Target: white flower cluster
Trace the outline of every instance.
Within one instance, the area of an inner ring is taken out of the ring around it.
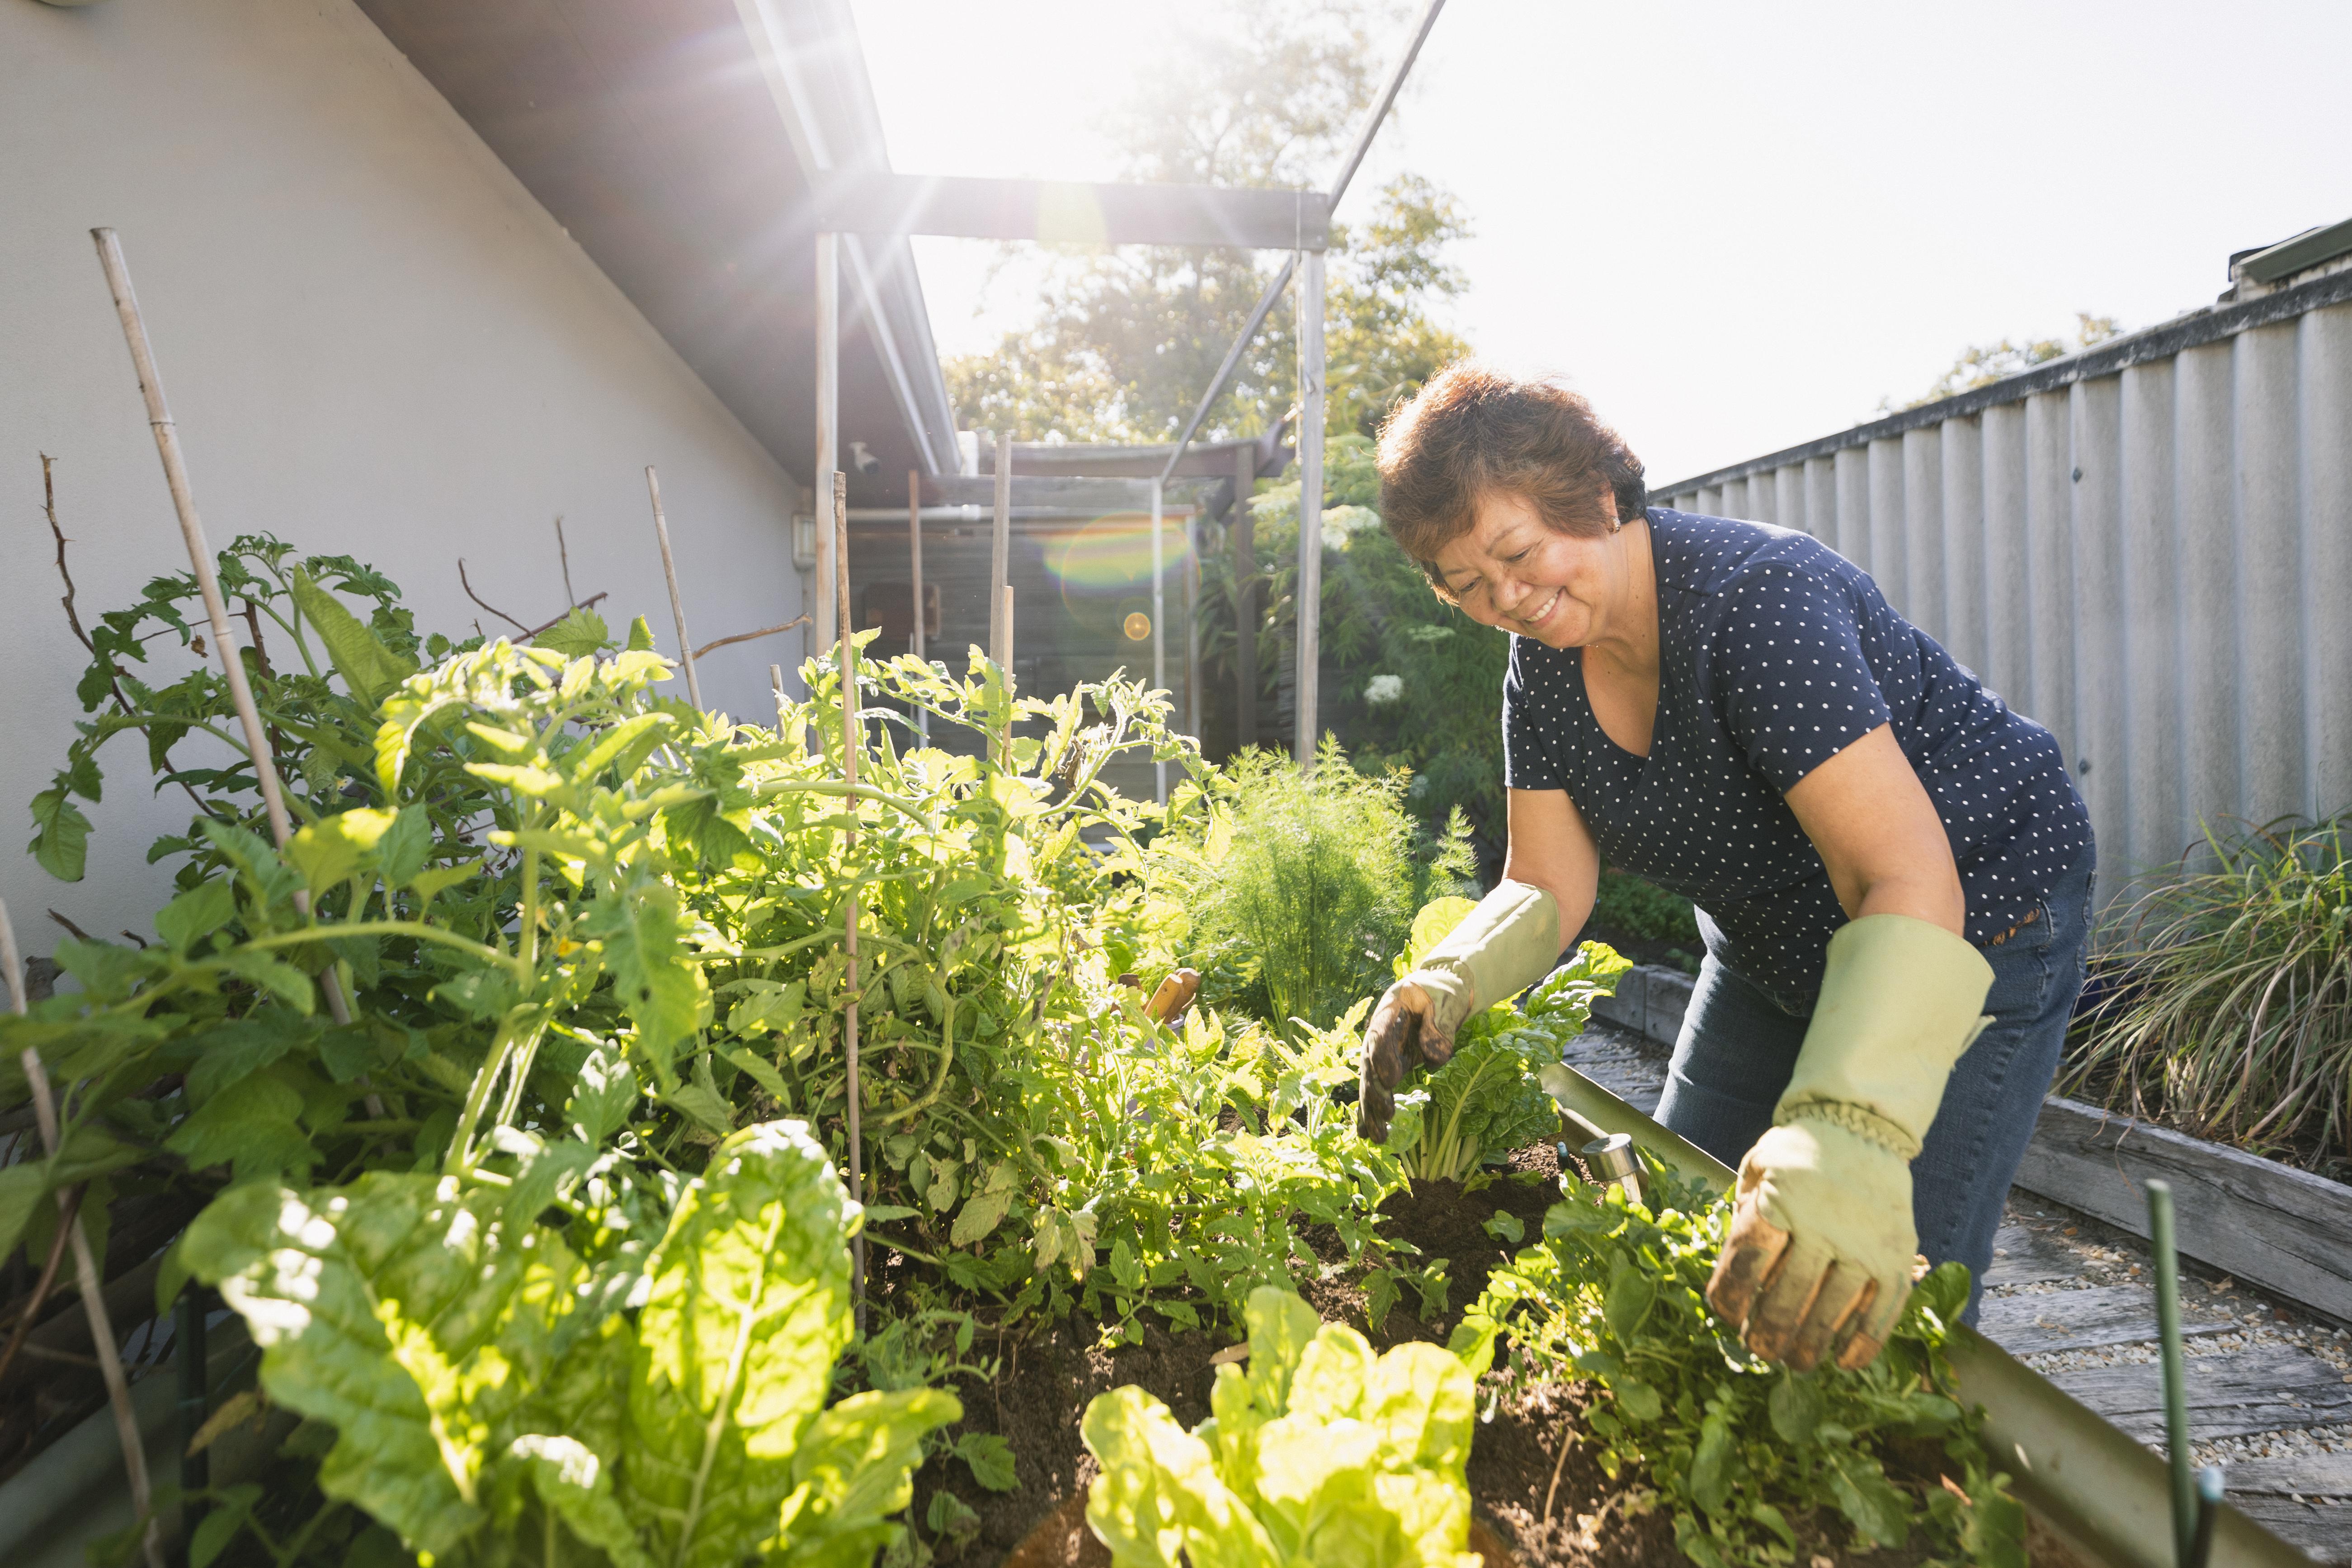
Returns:
[[[1364,699],[1367,703],[1376,707],[1402,700],[1403,683],[1401,675],[1382,674],[1371,678],[1364,691]]]

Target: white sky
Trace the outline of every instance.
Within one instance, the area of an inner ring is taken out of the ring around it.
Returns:
[[[1872,416],[1881,395],[1916,396],[1970,342],[2071,333],[2077,309],[2115,315],[2135,329],[2210,300],[2225,285],[2227,255],[2352,215],[2352,5],[2342,0],[2064,3],[1592,5],[1555,0],[1452,0],[1423,53],[1403,111],[1387,125],[1338,216],[1353,217],[1382,178],[1408,167],[1452,188],[1477,231],[1454,255],[1471,283],[1452,323],[1484,354],[1517,367],[1567,373],[1620,427],[1661,483],[1815,437]],[[901,172],[1084,179],[1116,175],[1094,123],[1188,9],[1163,0],[854,0],[895,166]],[[1024,302],[1017,272],[990,280],[996,246],[918,239],[924,283],[942,353],[986,348]]]

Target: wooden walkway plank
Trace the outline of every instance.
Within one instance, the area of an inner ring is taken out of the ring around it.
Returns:
[[[2191,1435],[2198,1441],[2352,1421],[2352,1387],[2334,1367],[2303,1352],[2257,1345],[2228,1356],[2190,1357],[2186,1363]],[[2164,1415],[2160,1368],[2153,1363],[2090,1367],[2049,1373],[2048,1380],[2137,1441],[2156,1445],[2163,1440]]]
[[[2012,1355],[2024,1356],[2155,1341],[2158,1336],[2153,1289],[2146,1286],[2126,1285],[1989,1298],[1982,1300],[1978,1329]],[[2224,1320],[2182,1323],[2185,1337],[2226,1332],[2236,1326]]]
[[[2056,1242],[2022,1225],[2004,1225],[1994,1237],[1994,1258],[1984,1280],[1987,1289],[2075,1279],[2083,1272],[2082,1260]]]

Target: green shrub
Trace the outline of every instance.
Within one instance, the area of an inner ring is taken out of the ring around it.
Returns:
[[[2324,822],[2288,819],[2207,837],[2211,869],[2179,868],[2143,891],[2115,925],[2117,940],[2093,960],[2088,991],[2095,1003],[2077,1026],[2059,1089],[2203,1136],[2339,1173],[2352,1164],[2352,812]]]
[[[1699,942],[1700,939],[1690,900],[1666,891],[1634,875],[1604,868],[1601,874],[1591,917],[1592,922],[1615,935],[1633,940]]]

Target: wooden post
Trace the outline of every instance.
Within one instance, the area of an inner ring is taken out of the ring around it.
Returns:
[[[1201,537],[1205,522],[1197,507],[1186,521],[1187,548],[1183,568],[1186,646],[1184,671],[1186,731],[1198,743],[1201,738],[1202,707],[1200,686],[1200,638],[1199,605],[1201,579]]]
[[[1319,731],[1318,721],[1322,500],[1326,377],[1324,326],[1325,254],[1309,250],[1302,258],[1297,321],[1301,406],[1298,455],[1301,485],[1298,515],[1298,563],[1296,609],[1297,627],[1295,743],[1297,764],[1304,770],[1312,770]]]
[[[853,1197],[863,1204],[861,1128],[861,1083],[858,1026],[859,970],[856,803],[854,795],[845,805],[849,825],[845,830],[845,862],[852,880],[844,909],[846,999],[844,1018],[846,1079],[849,1184]],[[839,668],[844,733],[844,778],[848,784],[856,784],[863,729],[857,714],[857,685],[847,559],[846,475],[837,470],[830,476],[839,634]],[[856,1331],[862,1339],[867,1327],[865,1291],[866,1250],[862,1232],[852,1243],[853,1287]]]
[[[646,469],[657,536],[690,701],[698,711],[703,710],[693,649],[681,598],[655,466],[648,465]]]
[[[1235,491],[1228,534],[1228,544],[1236,587],[1236,747],[1255,746],[1258,742],[1257,584],[1255,572],[1254,515],[1250,505],[1255,474],[1255,455],[1253,447],[1244,443],[1236,447]]]
[[[1160,479],[1153,479],[1150,489],[1151,567],[1151,614],[1152,687],[1159,691],[1166,689],[1164,623],[1164,557],[1163,536],[1164,489]],[[1167,798],[1166,762],[1155,761],[1155,802],[1164,805]]]
[[[816,236],[814,297],[816,318],[814,334],[815,392],[813,509],[819,513],[816,563],[814,574],[817,599],[813,624],[815,642],[821,647],[835,641],[833,580],[836,574],[833,557],[835,532],[822,514],[834,494],[839,448],[839,300],[838,234],[825,231]]]
[[[926,658],[925,603],[921,521],[920,471],[908,469],[908,506],[912,617],[909,650],[919,661]],[[928,710],[919,706],[915,714],[917,731],[923,739],[928,740]]]
[[[1009,583],[1009,535],[1011,503],[1011,443],[1009,431],[993,432],[994,481],[991,566],[989,653],[1009,674],[1010,658],[1009,612],[1004,608]]]

